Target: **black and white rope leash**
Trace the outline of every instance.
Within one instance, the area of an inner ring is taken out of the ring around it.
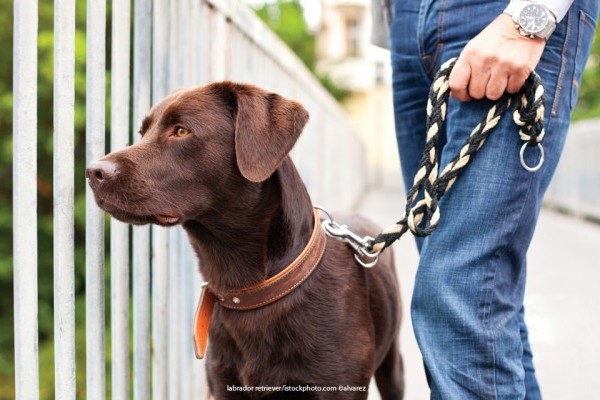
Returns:
[[[516,102],[513,118],[519,129],[519,135],[524,142],[520,152],[521,165],[528,171],[537,171],[544,162],[544,152],[540,142],[544,136],[544,105],[545,97],[543,85],[538,75],[534,72],[529,76],[520,92],[513,95],[506,93],[492,106],[485,117],[473,130],[459,152],[439,174],[438,137],[446,117],[447,107],[450,92],[448,78],[457,58],[453,58],[444,63],[435,77],[429,95],[427,110],[427,131],[425,147],[411,188],[408,192],[404,218],[387,228],[375,238],[367,237],[362,238],[352,232],[347,226],[336,223],[326,211],[321,208],[327,215],[328,219],[323,220],[323,226],[328,235],[346,241],[355,251],[355,257],[359,263],[366,267],[375,266],[379,254],[409,230],[416,236],[427,236],[435,230],[440,220],[439,200],[452,186],[461,172],[468,164],[472,157],[483,145],[493,129],[498,123],[504,113]],[[535,167],[529,167],[524,160],[524,153],[527,146],[537,146],[540,152],[540,161]]]

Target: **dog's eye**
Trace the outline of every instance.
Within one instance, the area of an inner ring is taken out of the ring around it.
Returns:
[[[190,132],[188,129],[181,127],[177,127],[175,130],[175,135],[178,137],[182,137],[186,136],[191,133]]]

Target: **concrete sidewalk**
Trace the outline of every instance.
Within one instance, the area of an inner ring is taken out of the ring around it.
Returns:
[[[535,236],[529,252],[528,265],[528,283],[525,301],[526,316],[538,379],[545,399],[556,400],[600,399],[600,303],[600,226],[544,209],[540,218]],[[394,245],[403,299],[404,319],[401,334],[402,349],[405,363],[406,400],[424,400],[430,397],[418,348],[412,330],[409,308],[418,257],[413,238],[407,234]],[[359,212],[370,217],[382,226],[388,226],[400,218],[403,212],[404,194],[401,190],[379,189],[368,192],[359,206]],[[377,392],[372,390],[369,399],[379,399]]]

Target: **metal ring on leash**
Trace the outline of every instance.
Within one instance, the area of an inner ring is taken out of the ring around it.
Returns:
[[[361,265],[365,268],[371,268],[376,265],[378,261],[379,253],[373,258],[372,257],[372,261],[368,262],[363,261],[358,254],[355,253],[354,256],[355,260]],[[362,256],[365,257],[367,256]]]
[[[329,212],[324,208],[320,206],[314,205],[313,204],[313,208],[314,208],[324,213],[329,221],[333,221],[333,219]]]
[[[537,143],[537,148],[539,149],[540,153],[540,159],[537,165],[531,167],[527,165],[524,159],[524,154],[525,150],[528,145],[528,143],[524,143],[520,151],[520,160],[522,167],[528,171],[533,172],[534,172],[540,169],[543,164],[545,159],[545,155],[543,147],[541,143]]]

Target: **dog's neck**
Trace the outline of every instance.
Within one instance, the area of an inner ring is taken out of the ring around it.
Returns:
[[[282,270],[298,256],[308,242],[313,228],[313,214],[311,201],[304,185],[290,159],[286,158],[279,168],[270,179],[258,185],[249,193],[238,197],[239,204],[229,204],[218,212],[193,220],[186,221],[183,225],[187,232],[193,247],[200,258],[200,266],[203,276],[215,291],[220,292],[251,286],[264,281]]]

